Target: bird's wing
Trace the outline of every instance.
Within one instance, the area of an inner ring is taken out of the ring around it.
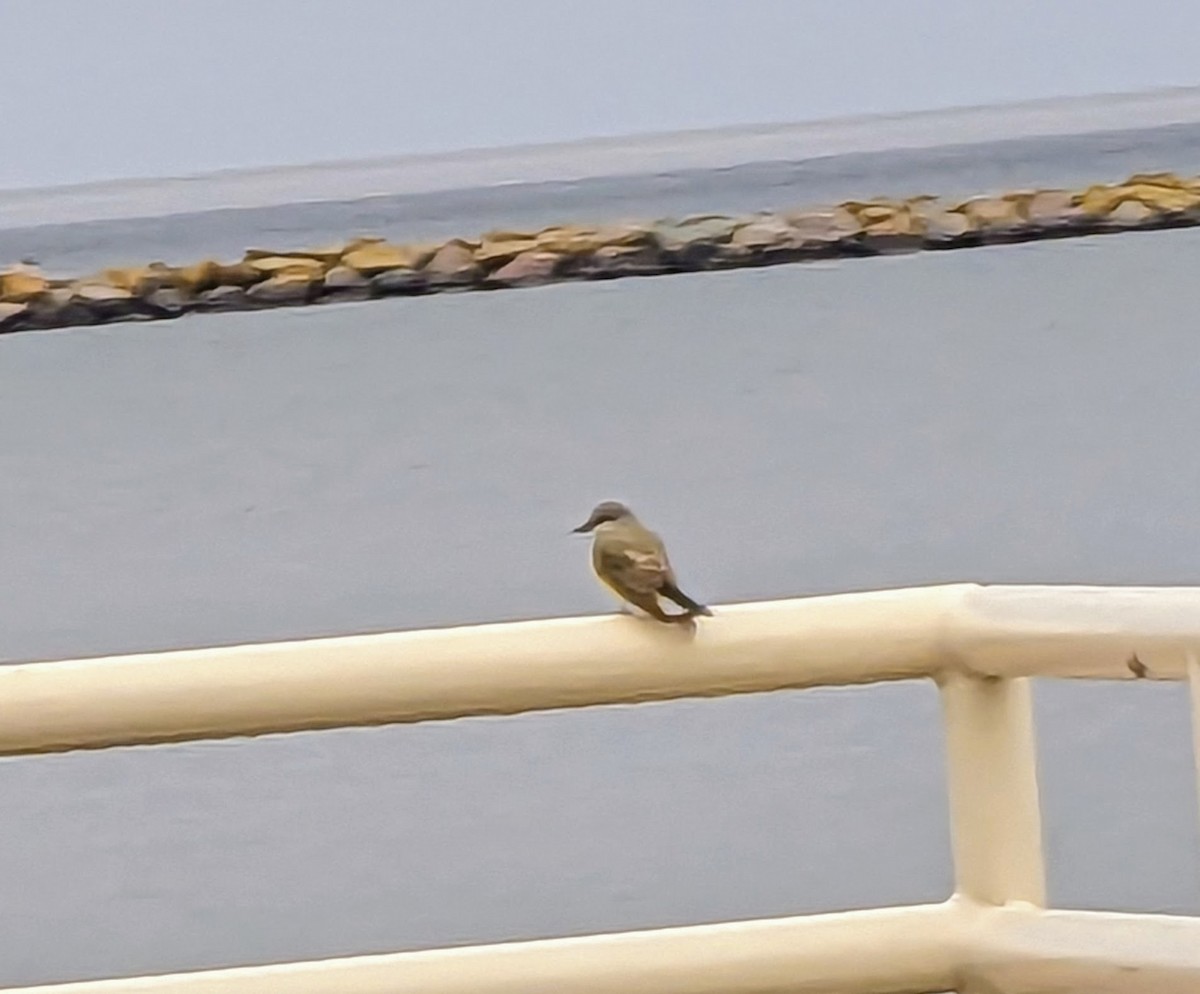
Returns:
[[[663,551],[640,544],[631,545],[612,543],[599,548],[600,571],[606,574],[619,585],[640,593],[656,592],[670,576],[670,569]]]

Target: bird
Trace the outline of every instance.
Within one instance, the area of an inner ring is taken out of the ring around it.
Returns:
[[[713,611],[683,593],[679,588],[661,538],[641,524],[628,507],[617,501],[607,500],[596,505],[587,520],[572,532],[577,533],[593,533],[592,564],[597,577],[623,600],[642,610],[659,621],[667,623],[688,622],[698,615],[711,616]],[[668,614],[659,604],[660,596],[683,608],[685,613]]]

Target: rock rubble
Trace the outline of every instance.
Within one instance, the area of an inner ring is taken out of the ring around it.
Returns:
[[[648,222],[633,221],[600,226],[558,225],[535,231],[490,231],[475,239],[457,237],[440,244],[396,244],[376,237],[359,237],[341,244],[306,250],[248,249],[237,263],[208,259],[176,268],[157,261],[138,267],[112,268],[80,278],[54,279],[27,262],[0,269],[0,332],[178,317],[191,312],[229,311],[453,291],[534,286],[552,282],[727,269],[834,258],[946,249],[1059,237],[1200,224],[1200,177],[1184,178],[1171,173],[1145,173],[1116,184],[1098,184],[1083,190],[1023,190],[951,203],[932,196],[852,201],[831,207],[738,216],[705,215]]]

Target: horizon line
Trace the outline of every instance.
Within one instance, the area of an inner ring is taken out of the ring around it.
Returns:
[[[261,208],[301,203],[350,202],[372,198],[494,187],[726,169],[753,163],[803,161],[845,155],[989,143],[1008,140],[1145,129],[1200,122],[1200,85],[843,117],[784,123],[766,123],[582,138],[565,141],[294,164],[226,168],[185,175],[113,178],[49,186],[0,189],[0,228],[199,213],[212,210]]]

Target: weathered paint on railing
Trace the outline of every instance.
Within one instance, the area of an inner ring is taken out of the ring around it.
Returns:
[[[963,584],[722,607],[693,631],[620,617],[569,619],[0,667],[0,753],[29,753],[653,700],[928,677],[940,686],[946,730],[956,893],[944,904],[321,961],[22,989],[37,994],[493,994],[623,994],[632,989],[664,994],[916,994],[949,989],[968,994],[1193,994],[1200,989],[1200,918],[1047,910],[1029,677],[1188,680],[1192,694],[1197,770],[1200,779],[1200,588],[987,587]]]

